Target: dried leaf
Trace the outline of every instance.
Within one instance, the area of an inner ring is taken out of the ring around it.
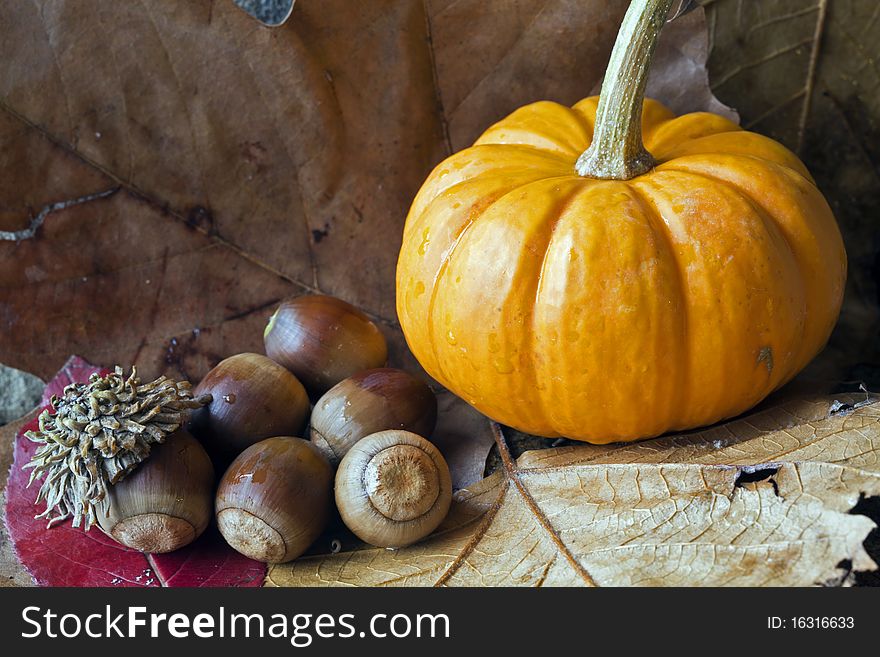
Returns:
[[[739,116],[735,110],[725,105],[715,97],[709,85],[709,76],[706,67],[709,51],[705,12],[700,6],[666,24],[663,28],[648,81],[647,92],[648,97],[660,98],[675,112],[680,114],[697,111],[709,111],[723,116],[735,122],[739,122]]]
[[[454,489],[460,489],[471,485],[483,478],[486,458],[494,442],[494,438],[490,421],[462,400],[446,390],[438,392],[438,422],[431,439],[443,455],[449,466]]]
[[[841,226],[849,259],[849,279],[840,322],[827,349],[807,372],[814,378],[867,381],[872,388],[880,384],[880,345],[876,338],[880,325],[878,298],[876,209],[880,203],[880,69],[877,62],[877,44],[880,39],[880,5],[875,2],[832,2],[828,0],[763,0],[759,2],[715,0],[707,6],[711,52],[709,68],[714,93],[741,112],[743,126],[782,141],[803,158],[832,207]]]
[[[601,75],[627,0],[562,3],[498,0],[371,1],[330,0],[296,3],[291,20],[276,30],[263,29],[231,2],[108,3],[41,0],[35,3],[3,3],[0,9],[0,140],[0,232],[0,285],[1,361],[48,378],[75,352],[95,362],[136,364],[145,379],[163,374],[197,380],[221,358],[237,351],[261,351],[261,330],[275,302],[285,296],[315,289],[340,296],[377,317],[392,343],[392,363],[416,370],[396,323],[393,275],[406,209],[425,176],[451,149],[464,147],[485,127],[522,104],[543,98],[572,103],[586,95]],[[688,80],[700,109],[707,87]]]
[[[279,298],[319,288],[352,301],[381,320],[390,333],[398,363],[406,359],[394,318],[393,276],[400,231],[408,203],[427,171],[443,154],[422,5],[414,3],[353,3],[338,1],[306,4],[296,20],[276,31],[263,30],[231,3],[94,3],[87,9],[79,2],[7,3],[0,9],[0,54],[7,64],[0,73],[0,167],[7,173],[0,182],[0,230],[12,232],[28,228],[42,209],[51,208],[32,239],[0,241],[0,319],[8,329],[0,346],[0,361],[49,377],[70,353],[82,353],[94,361],[136,363],[145,378],[164,373],[196,380],[222,357],[238,351],[261,350],[262,327]]]
[[[621,445],[578,445],[549,450],[527,452],[519,459],[523,467],[552,467],[571,464],[634,463],[693,463],[715,465],[744,466],[766,463],[793,463],[807,461],[835,464],[880,473],[880,405],[875,397],[867,397],[863,394],[847,394],[834,397],[819,397],[789,400],[739,419],[694,432],[666,436],[653,440]]]
[[[863,496],[880,496],[880,405],[855,398],[791,401],[744,419],[694,433],[629,445],[583,446],[527,452],[514,465],[501,442],[506,468],[457,495],[450,518],[430,540],[399,552],[367,548],[330,555],[318,555],[271,568],[266,582],[275,585],[573,585],[792,586],[851,583],[852,572],[877,568],[861,544],[876,525],[869,519],[849,512]]]

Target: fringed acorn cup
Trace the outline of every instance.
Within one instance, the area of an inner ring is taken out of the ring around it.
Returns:
[[[186,449],[164,449],[162,458],[150,459],[152,448],[163,443],[187,421],[189,412],[210,402],[210,394],[194,399],[189,382],[171,380],[164,376],[142,385],[134,368],[126,379],[120,366],[113,372],[104,377],[93,373],[88,383],[74,383],[65,387],[61,399],[53,396],[50,409],[43,410],[39,418],[39,430],[26,432],[26,437],[40,446],[26,467],[32,469],[29,483],[44,477],[35,503],[45,502],[47,509],[35,517],[48,519],[48,527],[71,517],[73,527],[83,526],[87,532],[94,524],[104,525],[108,519],[118,519],[120,510],[112,507],[116,492],[111,489],[137,469],[139,474],[126,485],[125,499],[136,499],[138,504],[130,505],[138,515],[149,515],[148,529],[136,532],[107,531],[119,542],[141,551],[168,551],[179,548],[195,539],[207,526],[211,511],[213,475],[207,454],[195,440],[187,440]],[[151,482],[189,472],[201,473],[205,476],[185,476],[173,496],[153,494],[158,490]],[[192,526],[192,531],[180,532],[181,521]],[[137,490],[139,482],[151,483]]]

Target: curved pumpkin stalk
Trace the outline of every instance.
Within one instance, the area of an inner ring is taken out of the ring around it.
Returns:
[[[614,45],[602,86],[597,110],[594,136],[591,145],[579,158],[576,164],[577,173],[584,177],[614,180],[628,180],[651,170],[655,165],[655,160],[643,144],[641,131],[642,109],[650,67],[660,34],[673,0],[633,0],[625,16]]]

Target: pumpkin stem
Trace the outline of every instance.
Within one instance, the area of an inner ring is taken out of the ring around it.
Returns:
[[[641,131],[642,108],[650,66],[660,33],[673,0],[632,0],[619,30],[602,85],[597,112],[593,139],[590,146],[579,158],[576,164],[576,172],[582,176],[602,179],[627,180],[649,171],[655,164],[655,160],[643,145]]]

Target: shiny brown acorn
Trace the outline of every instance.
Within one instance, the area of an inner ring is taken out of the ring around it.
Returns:
[[[387,359],[387,342],[377,326],[362,312],[350,304],[337,298],[323,295],[308,295],[284,300],[271,318],[264,332],[265,351],[268,356],[294,373],[309,391],[317,397],[342,380],[360,371],[383,366]]]
[[[397,548],[407,546],[429,535],[447,515],[451,501],[452,487],[450,473],[445,460],[434,445],[422,437],[408,431],[390,430],[369,435],[356,443],[341,461],[335,477],[335,500],[344,524],[362,540],[378,547]]]
[[[195,395],[211,394],[212,401],[193,415],[192,429],[218,463],[227,464],[246,448],[266,438],[281,435],[297,435],[303,430],[309,408],[307,393],[296,377],[285,368],[263,355],[251,353],[233,355],[222,361],[208,373],[196,388]]]
[[[290,437],[273,437],[253,445],[240,454],[230,466],[221,480],[216,497],[216,512],[219,529],[229,545],[242,554],[259,561],[277,563],[289,561],[301,555],[323,531],[330,517],[332,502],[332,469],[315,447],[306,440]]]
[[[391,368],[379,368],[361,372],[343,380],[322,396],[315,405],[311,418],[310,438],[333,466],[337,465],[354,444],[366,436],[383,430],[400,429],[413,432],[422,436],[430,436],[434,429],[437,417],[437,401],[435,395],[427,385],[404,371]]]
[[[106,497],[97,517],[99,526],[119,543],[142,552],[161,553],[173,551],[191,543],[207,528],[213,512],[214,471],[209,457],[197,440],[185,430],[179,429],[168,437],[164,444],[154,446],[149,457],[130,475],[108,488]]]

